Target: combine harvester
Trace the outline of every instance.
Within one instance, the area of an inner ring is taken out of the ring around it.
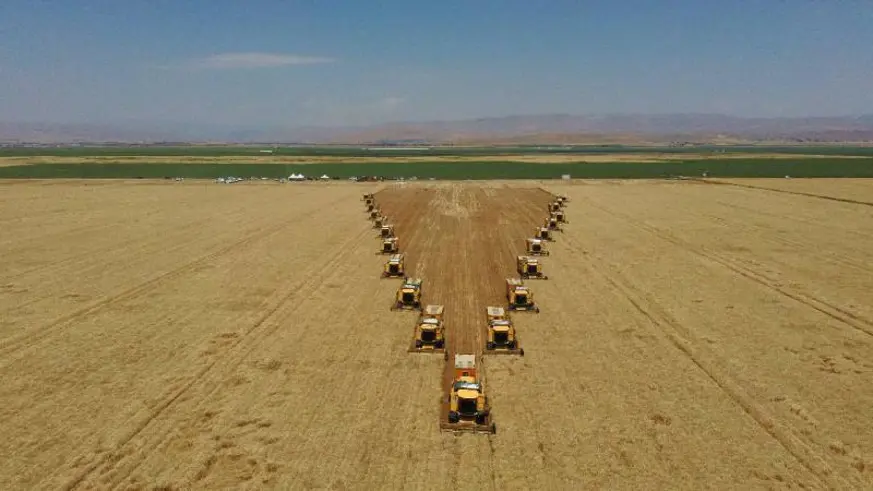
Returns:
[[[517,337],[515,327],[502,307],[490,306],[486,308],[486,318],[488,330],[488,334],[486,344],[486,353],[491,354],[516,354],[524,356],[524,349],[519,347],[519,343]]]
[[[390,224],[383,224],[380,229],[380,238],[387,238],[396,237],[394,227],[394,225]]]
[[[427,305],[424,310],[420,315],[416,323],[413,345],[409,351],[412,352],[427,352],[444,353],[445,359],[448,360],[448,355],[445,351],[445,333],[443,317],[444,309],[444,305]]]
[[[367,194],[363,194],[362,200],[366,201],[369,200],[374,200],[374,196],[373,193],[365,193]]]
[[[397,291],[395,301],[391,308],[392,311],[403,310],[421,310],[421,289],[423,280],[419,278],[406,278],[403,283]]]
[[[388,219],[386,216],[380,215],[373,219],[373,227],[377,229],[381,229],[383,225],[387,223]]]
[[[537,227],[535,231],[535,238],[545,241],[554,242],[554,238],[551,230],[547,227]]]
[[[557,202],[559,201],[555,201],[548,204],[548,206],[547,211],[550,213],[555,211],[559,211],[562,207],[561,203]]]
[[[397,254],[399,251],[399,239],[396,237],[390,237],[382,239],[382,244],[380,250],[375,254]]]
[[[453,431],[481,432],[496,433],[496,425],[492,419],[490,404],[484,392],[484,388],[476,366],[476,359],[474,354],[456,354],[454,379],[448,397],[448,403],[446,419],[441,421],[441,429]]]
[[[547,280],[548,276],[543,273],[542,264],[538,258],[529,256],[517,256],[517,271],[522,279],[540,279]]]
[[[506,297],[508,304],[508,310],[513,311],[533,311],[539,314],[540,310],[534,299],[533,292],[528,287],[524,285],[522,280],[518,278],[506,278]]]
[[[564,210],[560,210],[555,212],[551,212],[551,217],[555,218],[558,223],[562,223],[564,224],[569,223],[567,219],[566,218]]]
[[[543,240],[538,238],[526,238],[526,251],[527,255],[534,256],[547,256],[551,253],[545,248],[545,244]]]
[[[560,227],[557,219],[553,212],[551,216],[545,219],[544,227],[549,229],[551,231],[558,231],[563,232],[563,229]]]
[[[381,277],[384,278],[405,278],[405,258],[404,254],[400,254],[398,253],[391,256],[385,264]]]
[[[374,220],[382,216],[381,214],[381,210],[378,206],[376,209],[370,211],[369,214],[369,219]]]

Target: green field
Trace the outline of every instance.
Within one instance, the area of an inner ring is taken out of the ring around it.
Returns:
[[[704,159],[680,161],[645,162],[574,163],[470,162],[425,162],[399,163],[395,162],[286,164],[266,163],[239,164],[233,163],[130,163],[124,164],[106,163],[56,164],[23,165],[0,167],[0,178],[156,178],[173,177],[196,178],[215,178],[223,176],[280,178],[293,173],[315,176],[326,175],[343,178],[367,175],[390,177],[452,179],[554,179],[568,173],[574,178],[661,178],[681,176],[702,176],[705,172],[710,177],[829,177],[862,178],[873,177],[873,158],[851,158],[830,157],[811,159]]]
[[[279,147],[273,149],[274,156],[318,156],[363,157],[433,156],[508,155],[577,154],[581,156],[594,154],[625,153],[651,154],[682,153],[694,154],[707,153],[777,153],[799,155],[873,156],[873,147],[849,146],[705,146],[683,147],[650,147],[613,145],[571,146],[543,146],[457,147],[437,147],[419,150],[369,150],[361,146]],[[46,148],[12,147],[0,148],[0,157],[33,157],[42,156],[75,157],[188,156],[220,157],[225,156],[263,156],[260,150],[271,149],[271,145],[251,146],[217,146],[141,146],[69,147]]]

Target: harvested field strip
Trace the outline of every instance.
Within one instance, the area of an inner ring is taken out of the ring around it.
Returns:
[[[396,232],[401,241],[408,237],[408,242],[400,248],[407,254],[408,276],[423,278],[422,297],[424,304],[441,304],[445,306],[446,346],[449,362],[444,366],[443,385],[446,395],[453,381],[455,353],[476,354],[482,371],[483,340],[487,334],[484,319],[485,306],[505,306],[504,278],[515,277],[515,257],[523,252],[524,240],[541,221],[531,217],[545,215],[545,205],[551,196],[540,189],[471,189],[458,185],[439,185],[425,188],[390,188],[376,193],[376,199],[387,216],[396,217]],[[444,401],[441,419],[445,421],[448,411]],[[414,226],[427,230],[426,235],[410,227]]]

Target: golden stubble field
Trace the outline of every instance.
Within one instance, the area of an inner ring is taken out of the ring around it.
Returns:
[[[443,359],[408,353],[412,317],[387,311],[396,283],[377,277],[385,257],[374,254],[377,242],[361,208],[360,194],[379,190],[377,185],[338,183],[216,185],[210,182],[0,182],[0,371],[1,489],[402,489],[797,489],[868,489],[873,487],[873,301],[873,207],[807,195],[838,196],[847,189],[856,197],[873,190],[870,181],[805,182],[804,194],[693,182],[657,181],[485,184],[489,186],[539,186],[570,196],[569,223],[545,261],[550,280],[534,283],[542,314],[515,317],[527,356],[485,358],[497,430],[497,435],[453,435],[437,429]],[[478,183],[437,183],[449,197]],[[746,181],[744,185],[771,187],[774,181]]]

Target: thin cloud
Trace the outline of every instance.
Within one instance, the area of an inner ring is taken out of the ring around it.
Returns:
[[[191,60],[185,65],[189,68],[198,69],[231,69],[264,68],[315,64],[334,63],[336,59],[325,57],[305,56],[289,54],[248,52],[244,53],[226,53],[213,55],[203,58]]]

